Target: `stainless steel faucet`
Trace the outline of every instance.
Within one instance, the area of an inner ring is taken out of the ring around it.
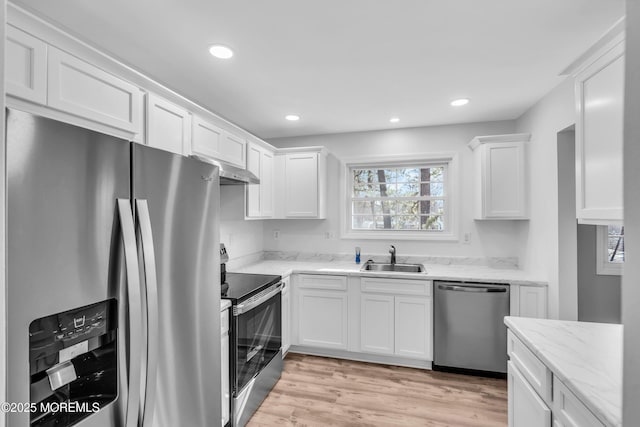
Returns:
[[[396,264],[396,249],[394,245],[390,245],[389,253],[391,254],[390,263],[391,264],[393,265]]]

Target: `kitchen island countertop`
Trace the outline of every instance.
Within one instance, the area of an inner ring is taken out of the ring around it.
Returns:
[[[552,372],[601,422],[607,426],[622,426],[622,369],[623,325],[513,317],[505,317],[505,324]]]

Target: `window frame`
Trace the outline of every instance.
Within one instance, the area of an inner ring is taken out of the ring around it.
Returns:
[[[398,155],[378,156],[343,160],[340,176],[340,181],[342,193],[340,208],[341,212],[341,238],[345,239],[412,240],[439,241],[458,241],[458,201],[459,195],[458,180],[458,152],[452,152],[448,153],[422,153]],[[351,177],[351,170],[359,168],[366,169],[402,167],[407,166],[430,165],[446,165],[445,182],[445,202],[447,206],[445,224],[447,228],[443,231],[377,229],[373,230],[352,230],[351,196],[353,189],[353,183]]]
[[[613,263],[608,261],[608,240],[609,236],[608,229],[609,225],[598,225],[596,228],[596,275],[623,275],[624,262],[620,263]]]

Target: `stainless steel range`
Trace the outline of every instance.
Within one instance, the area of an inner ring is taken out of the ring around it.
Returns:
[[[282,339],[281,328],[281,276],[252,274],[233,273],[227,272],[226,277],[228,287],[222,298],[231,300],[233,317],[231,324],[231,350],[232,418],[232,426],[244,426],[280,377],[283,365],[281,347]]]

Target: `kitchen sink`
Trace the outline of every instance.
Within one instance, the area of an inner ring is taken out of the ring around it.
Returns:
[[[401,264],[397,263],[393,264],[389,263],[384,263],[366,262],[361,269],[361,271],[373,271],[394,272],[417,273],[423,273],[426,271],[423,264]]]

